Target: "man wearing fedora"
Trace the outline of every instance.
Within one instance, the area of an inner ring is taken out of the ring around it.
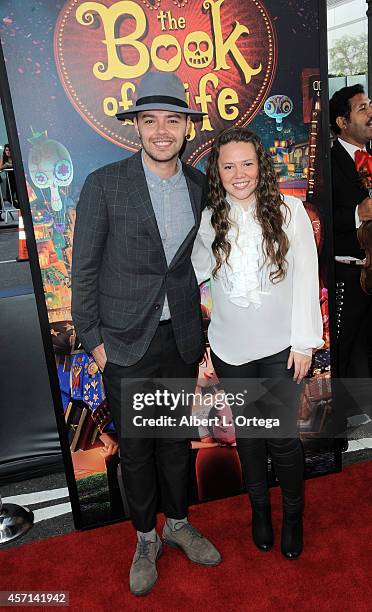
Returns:
[[[187,439],[151,438],[123,437],[122,425],[126,411],[133,409],[123,399],[123,389],[130,379],[170,378],[187,379],[194,384],[204,348],[199,289],[190,259],[193,244],[199,227],[202,207],[206,193],[206,179],[202,173],[178,160],[191,120],[203,114],[188,107],[183,84],[174,73],[149,72],[145,75],[138,87],[136,105],[116,116],[120,121],[132,117],[143,149],[125,160],[99,168],[87,177],[78,203],[74,237],[72,275],[72,314],[77,333],[87,352],[91,352],[102,373],[107,396],[120,441],[120,457],[124,482],[133,524],[137,532],[137,545],[130,572],[130,589],[135,596],[149,593],[157,579],[156,561],[162,550],[162,543],[156,531],[156,515],[159,498],[166,518],[163,534],[163,542],[182,549],[191,561],[204,565],[217,565],[221,560],[218,550],[187,521],[187,499],[190,445]]]

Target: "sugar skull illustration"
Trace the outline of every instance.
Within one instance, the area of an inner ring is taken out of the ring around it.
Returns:
[[[288,96],[284,95],[273,95],[266,100],[264,106],[264,111],[268,117],[272,118],[276,120],[276,127],[277,131],[282,131],[283,127],[283,118],[287,117],[291,113],[293,109],[293,102]]]
[[[195,31],[187,35],[184,46],[185,50],[185,60],[190,67],[199,68],[203,68],[209,65],[213,58],[213,44],[208,34],[202,31]]]
[[[32,147],[29,154],[28,163],[30,176],[33,182],[36,187],[43,190],[50,189],[50,202],[51,212],[55,220],[56,231],[63,232],[65,226],[64,219],[65,211],[59,190],[60,187],[66,187],[71,184],[73,177],[73,164],[69,153],[65,146],[57,141],[48,138],[47,132],[33,132],[33,136],[30,140]]]

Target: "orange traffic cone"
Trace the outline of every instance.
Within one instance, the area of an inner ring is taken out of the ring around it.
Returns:
[[[19,210],[19,240],[18,257],[16,258],[18,262],[27,261],[29,260],[29,256],[26,243],[26,235],[25,233],[23,219]]]

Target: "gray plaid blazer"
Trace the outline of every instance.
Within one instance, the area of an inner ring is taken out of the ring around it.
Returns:
[[[103,341],[109,362],[124,366],[134,365],[145,354],[158,326],[166,293],[168,298],[173,328],[178,349],[185,362],[191,363],[199,359],[204,350],[199,289],[190,258],[194,240],[200,224],[201,211],[206,198],[206,178],[200,171],[183,163],[183,169],[190,195],[195,223],[168,267],[148,189],[139,152],[124,160],[100,168],[89,175],[84,184],[76,210],[76,221],[74,233],[72,271],[72,315],[77,334],[86,351],[90,352]]]

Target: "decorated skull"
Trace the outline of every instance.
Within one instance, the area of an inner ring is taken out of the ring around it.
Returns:
[[[71,184],[73,177],[73,164],[69,153],[65,146],[55,140],[49,139],[46,132],[42,133],[34,133],[30,141],[33,145],[30,151],[28,161],[28,165],[31,178],[34,184],[37,188],[44,189],[50,188],[51,192],[51,205],[52,211],[56,212],[61,211],[63,206],[59,191],[59,187],[66,187]]]
[[[196,31],[187,35],[184,44],[184,53],[186,62],[190,67],[199,68],[203,68],[209,65],[213,58],[213,44],[208,34],[202,31]]]
[[[276,127],[278,131],[282,131],[283,127],[282,121],[284,117],[286,117],[292,112],[293,108],[293,102],[288,96],[284,95],[273,95],[267,99],[264,105],[264,113],[271,118],[275,118],[276,122]]]

